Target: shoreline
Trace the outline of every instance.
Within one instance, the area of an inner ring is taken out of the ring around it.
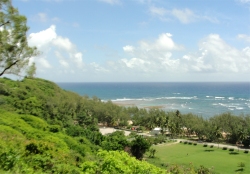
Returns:
[[[143,107],[138,106],[138,104],[132,102],[122,101],[112,101],[113,104],[120,106],[135,107],[149,109],[164,109],[162,108],[168,109],[172,109],[170,108],[165,107],[167,106],[161,105],[156,105],[142,106]]]

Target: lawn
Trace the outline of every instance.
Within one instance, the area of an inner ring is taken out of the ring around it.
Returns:
[[[226,174],[237,173],[241,173],[250,174],[250,152],[246,154],[242,151],[235,150],[233,153],[228,150],[222,150],[222,148],[212,147],[214,148],[207,147],[203,147],[203,144],[198,144],[197,146],[180,143],[177,144],[169,145],[163,145],[153,146],[157,151],[154,158],[148,158],[147,161],[158,166],[163,167],[167,164],[172,164],[189,165],[191,162],[194,166],[198,167],[202,165],[208,168],[213,168],[216,173]],[[242,169],[237,165],[242,161],[245,165],[243,172],[239,169]]]

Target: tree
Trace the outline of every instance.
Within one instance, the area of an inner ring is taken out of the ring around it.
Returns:
[[[30,67],[26,70],[27,77],[32,78],[33,78],[36,72],[36,67],[34,62],[33,62]]]
[[[19,75],[23,72],[25,72],[25,70],[28,66],[30,58],[36,56],[38,52],[35,47],[29,47],[26,34],[29,28],[25,25],[27,20],[25,16],[20,15],[17,9],[12,6],[11,0],[0,0],[0,22],[1,26],[0,31],[0,76],[6,74],[10,74]],[[28,74],[29,76],[35,73],[32,67],[33,71],[29,71]]]
[[[127,141],[127,139],[125,135],[124,131],[116,131],[106,136],[106,139],[101,143],[101,147],[105,150],[109,150],[107,151],[114,150],[119,150],[121,151],[125,149],[125,147],[129,146],[129,141]]]
[[[149,150],[150,146],[151,146],[149,142],[141,136],[137,136],[131,143],[131,152],[134,157],[136,157],[136,159],[140,159],[140,161],[143,157],[144,153],[148,150]]]
[[[97,174],[101,173],[106,174],[115,174],[119,173],[126,174],[143,174],[147,173],[154,174],[162,174],[166,172],[164,170],[146,162],[147,161],[141,161],[137,160],[133,157],[129,156],[129,154],[125,152],[121,151],[105,151],[101,150],[97,153],[97,158],[98,156],[99,160],[91,161],[87,160],[86,162],[82,163],[81,168],[83,173],[93,174]]]
[[[149,151],[150,154],[149,157],[154,158],[155,157],[156,149],[154,148],[150,148]]]
[[[248,134],[246,130],[247,129],[242,128],[238,130],[238,142],[237,140],[238,146],[238,152],[239,150],[239,145],[242,144],[243,141],[248,138]]]

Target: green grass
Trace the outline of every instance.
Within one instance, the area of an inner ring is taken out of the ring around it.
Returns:
[[[222,173],[220,174],[229,173],[227,174],[234,173],[241,173],[250,174],[250,153],[247,154],[242,151],[235,150],[233,153],[228,150],[222,150],[222,148],[212,147],[214,148],[207,147],[203,147],[203,145],[199,144],[197,146],[179,143],[179,144],[170,145],[162,146],[153,146],[157,151],[154,158],[148,158],[147,161],[160,167],[166,166],[166,164],[178,164],[188,166],[191,162],[194,166],[198,167],[202,165],[208,168],[213,168],[216,173]],[[244,170],[242,172],[238,166],[241,161],[245,164]]]

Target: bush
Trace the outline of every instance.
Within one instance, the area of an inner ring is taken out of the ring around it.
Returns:
[[[187,144],[189,142],[185,141],[184,144]]]
[[[192,145],[192,142],[187,143],[190,145]]]
[[[203,147],[207,147],[209,145],[205,144],[204,143]]]
[[[215,146],[211,145],[210,148],[213,148]]]
[[[53,133],[55,133],[60,132],[61,128],[61,126],[59,125],[50,125],[49,127],[49,131]]]
[[[221,149],[226,150],[227,150],[227,147],[224,147]]]
[[[181,143],[182,143],[182,141],[178,142]]]
[[[196,146],[197,144],[198,143],[194,143],[192,144]]]
[[[249,153],[249,151],[247,150],[245,150],[244,153]]]
[[[234,151],[234,148],[230,148],[229,151]]]

